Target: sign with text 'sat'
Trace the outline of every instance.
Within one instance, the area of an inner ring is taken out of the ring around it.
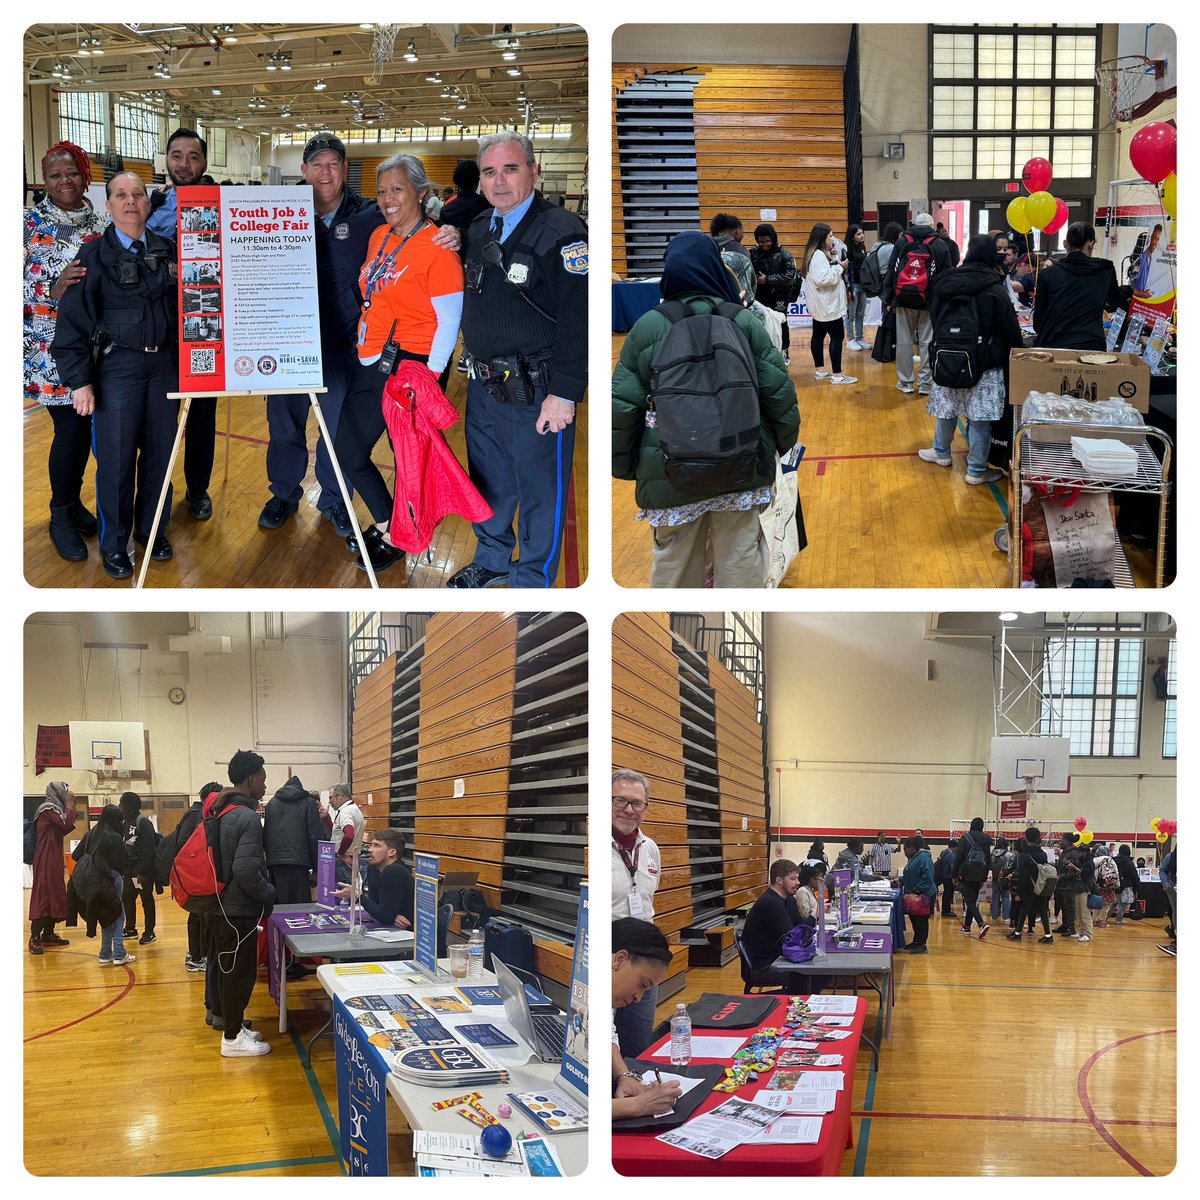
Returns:
[[[180,389],[182,393],[256,393],[323,387],[315,248],[315,208],[310,187],[199,186],[178,188],[177,240],[179,265]]]

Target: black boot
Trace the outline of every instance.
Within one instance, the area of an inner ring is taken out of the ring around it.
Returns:
[[[95,515],[88,510],[81,501],[77,501],[72,507],[73,511],[73,519],[75,527],[83,537],[88,538],[96,536],[98,525]]]
[[[51,539],[59,556],[68,561],[75,562],[87,559],[88,549],[75,524],[73,505],[52,506],[49,530]]]

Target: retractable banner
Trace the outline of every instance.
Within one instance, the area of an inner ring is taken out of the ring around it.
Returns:
[[[437,928],[439,885],[439,856],[418,853],[414,855],[415,912],[414,929],[415,940],[414,961],[418,969],[429,978],[438,979],[437,952]]]
[[[566,1016],[566,1035],[561,1067],[562,1076],[586,1097],[588,1090],[588,884],[585,880],[581,887],[574,948],[569,1000]]]
[[[180,386],[181,393],[254,393],[323,387],[315,247],[315,208],[310,187],[199,186],[178,188],[177,234],[179,254]]]

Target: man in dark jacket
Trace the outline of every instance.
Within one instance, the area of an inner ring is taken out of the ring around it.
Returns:
[[[409,929],[413,928],[415,887],[412,875],[407,866],[400,860],[405,850],[405,838],[398,829],[388,828],[374,832],[369,847],[369,860],[360,901],[368,915],[383,926]],[[353,885],[347,884],[333,892],[338,898],[349,899]]]
[[[1074,939],[1081,943],[1089,943],[1092,938],[1093,921],[1088,903],[1088,897],[1092,890],[1095,876],[1094,862],[1086,847],[1079,843],[1077,835],[1068,833],[1063,836],[1065,851],[1061,858],[1064,869],[1060,869],[1060,880],[1065,876],[1074,906],[1075,924]]]
[[[317,867],[317,842],[322,839],[323,831],[317,803],[298,778],[293,775],[267,803],[263,827],[263,840],[267,864],[276,893],[276,903],[308,903],[311,899],[310,875]]]
[[[897,391],[913,393],[913,367],[912,346],[917,342],[920,358],[918,382],[920,394],[929,395],[932,385],[932,365],[930,353],[933,326],[928,310],[928,289],[923,296],[915,286],[899,278],[910,258],[915,262],[928,253],[925,275],[928,284],[932,284],[938,273],[952,269],[951,255],[945,239],[938,237],[931,214],[919,212],[909,228],[899,238],[889,261],[884,290],[884,302],[896,315],[896,347]]]
[[[1057,845],[1058,853],[1057,865],[1059,877],[1054,892],[1055,910],[1058,916],[1059,924],[1055,927],[1054,932],[1072,938],[1076,936],[1074,893],[1074,882],[1066,868],[1067,857],[1074,847],[1074,834],[1064,833],[1060,838]]]
[[[781,247],[774,226],[764,223],[755,228],[755,246],[750,251],[750,257],[756,276],[756,299],[766,307],[784,315],[781,332],[784,361],[789,362],[790,335],[786,317],[798,276],[795,260],[791,252]]]
[[[208,957],[212,1026],[223,1031],[221,1054],[226,1057],[249,1057],[270,1053],[271,1046],[242,1023],[257,977],[258,927],[270,913],[276,894],[268,876],[257,807],[267,788],[264,760],[256,753],[240,750],[231,758],[227,772],[233,787],[223,791],[214,799],[211,810],[217,826],[215,857],[218,879],[227,883],[220,898],[221,912],[210,919]]]
[[[938,879],[942,886],[942,896],[941,915],[946,918],[954,916],[953,901],[955,892],[954,873],[954,863],[960,839],[952,839],[938,857],[937,865],[938,869]]]
[[[459,229],[465,241],[466,232],[473,220],[489,207],[488,203],[479,193],[480,174],[478,164],[472,159],[460,159],[452,175],[457,194],[443,206],[440,215],[440,224],[451,225]]]
[[[798,864],[786,859],[778,859],[772,863],[769,875],[770,887],[754,902],[742,927],[740,937],[754,974],[754,984],[782,984],[785,991],[806,995],[814,989],[811,979],[798,975],[773,973],[768,969],[779,956],[783,940],[800,921],[800,914],[795,897],[800,885]]]
[[[1023,929],[1027,921],[1032,929],[1034,917],[1040,918],[1045,933],[1038,943],[1047,944],[1053,943],[1048,914],[1048,896],[1038,896],[1034,889],[1039,866],[1048,862],[1046,852],[1042,847],[1040,830],[1032,826],[1025,831],[1023,841],[1018,845],[1015,875],[1017,890],[1022,898],[1022,906],[1017,918],[1015,931],[1008,935],[1008,940],[1021,940]]]
[[[141,945],[155,942],[156,908],[154,892],[154,865],[156,845],[156,831],[149,819],[140,815],[142,804],[141,796],[133,792],[126,792],[120,798],[119,805],[126,822],[125,841],[129,863],[124,876],[122,897],[125,915],[124,938],[137,936],[136,919],[136,896],[142,896],[144,931],[139,940]]]
[[[1101,352],[1107,348],[1102,315],[1116,310],[1123,303],[1113,264],[1105,259],[1092,257],[1097,235],[1093,226],[1076,221],[1068,227],[1066,235],[1068,254],[1042,277],[1036,292],[1033,309],[1033,323],[1038,346]]]
[[[982,883],[986,881],[990,866],[992,839],[984,831],[984,821],[980,816],[971,820],[970,829],[960,841],[954,860],[953,877],[960,887],[964,898],[964,921],[959,931],[970,937],[973,921],[980,926],[979,935],[981,940],[986,937],[990,926],[984,921],[978,907],[978,899]]]
[[[1136,905],[1139,882],[1136,868],[1129,845],[1123,843],[1115,857],[1118,870],[1120,891],[1116,906],[1116,924],[1123,924],[1126,911]],[[1132,902],[1122,899],[1127,889],[1133,897]]]

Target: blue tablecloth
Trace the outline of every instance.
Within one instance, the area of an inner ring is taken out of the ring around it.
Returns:
[[[893,950],[898,951],[906,945],[905,933],[905,918],[902,894],[898,891],[893,891],[891,899],[892,909],[890,926],[893,942]],[[872,895],[861,899],[879,903],[887,902],[887,898]]]
[[[656,306],[661,298],[660,283],[656,280],[651,282],[612,282],[612,332],[627,332],[636,322],[639,317]]]

